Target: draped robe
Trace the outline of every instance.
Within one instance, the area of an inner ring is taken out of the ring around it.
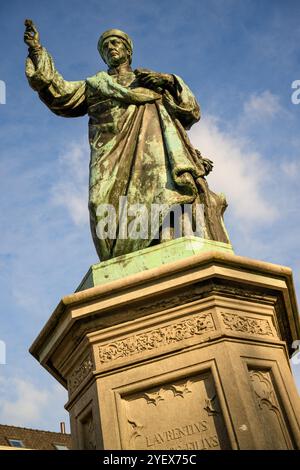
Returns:
[[[35,64],[28,56],[26,63],[26,74],[31,87],[38,92],[40,99],[57,115],[67,117],[76,117],[89,114],[89,140],[91,152],[89,179],[89,207],[92,235],[97,252],[101,260],[105,260],[150,246],[153,241],[153,233],[149,230],[149,237],[135,239],[118,237],[102,239],[97,236],[97,227],[100,217],[97,213],[97,208],[104,204],[111,204],[115,209],[117,227],[120,221],[118,217],[120,196],[126,196],[128,205],[144,204],[150,215],[152,204],[160,204],[170,207],[176,204],[193,204],[202,200],[195,181],[204,176],[204,169],[195,150],[187,137],[186,130],[200,119],[200,110],[196,100],[189,88],[180,77],[174,75],[174,90],[155,92],[142,86],[132,71],[121,76],[111,75],[102,71],[85,80],[77,81],[67,81],[57,72],[52,58],[45,48],[41,49]],[[203,237],[212,238],[208,225],[203,222]],[[162,212],[161,221],[166,214]]]

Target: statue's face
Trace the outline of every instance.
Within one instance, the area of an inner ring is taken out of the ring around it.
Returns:
[[[106,63],[110,67],[115,67],[127,61],[129,57],[129,52],[126,47],[124,41],[120,38],[116,36],[110,36],[104,40],[102,47],[102,55]]]

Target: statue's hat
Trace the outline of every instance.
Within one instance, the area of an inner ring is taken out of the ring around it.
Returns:
[[[110,29],[106,31],[100,36],[98,43],[98,50],[102,56],[102,46],[105,39],[109,37],[114,36],[119,37],[125,41],[131,52],[133,49],[133,43],[130,37],[124,32],[120,30],[116,29]]]

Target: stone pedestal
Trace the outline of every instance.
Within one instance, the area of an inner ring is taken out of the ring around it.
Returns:
[[[291,272],[289,268],[252,260],[221,251],[208,251],[192,255],[188,257],[92,287],[63,298],[31,348],[31,352],[46,369],[69,390],[69,400],[66,406],[71,418],[71,430],[75,449],[192,449],[300,449],[300,412],[299,399],[289,365],[292,341],[300,338],[299,321]]]

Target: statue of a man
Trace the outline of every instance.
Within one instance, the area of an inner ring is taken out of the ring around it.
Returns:
[[[153,205],[166,207],[201,204],[204,209],[202,224],[202,237],[227,243],[228,239],[222,218],[226,205],[225,199],[209,190],[205,176],[211,168],[210,161],[202,158],[200,153],[190,143],[186,130],[200,119],[200,109],[194,96],[182,79],[175,75],[154,72],[144,69],[131,70],[133,46],[132,41],[126,33],[116,29],[108,30],[101,35],[98,44],[98,51],[109,68],[81,81],[67,81],[59,74],[49,53],[40,43],[38,31],[31,20],[26,20],[25,42],[29,47],[29,54],[26,63],[26,74],[31,87],[38,92],[40,99],[57,115],[67,117],[89,116],[89,139],[91,151],[89,187],[89,207],[92,235],[99,258],[104,260],[145,248],[153,244],[157,235],[150,230],[149,236],[141,238],[120,236],[120,201],[126,196],[127,205],[142,205],[150,212]],[[116,237],[98,237],[97,226],[103,214],[98,208],[108,204],[114,207],[116,216]],[[160,219],[161,224],[166,214],[162,213]]]

